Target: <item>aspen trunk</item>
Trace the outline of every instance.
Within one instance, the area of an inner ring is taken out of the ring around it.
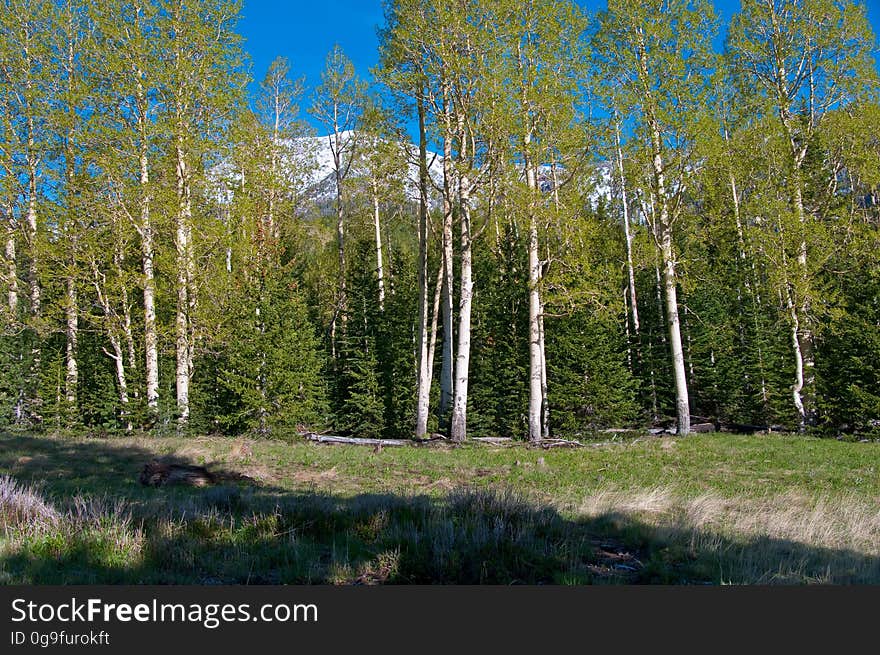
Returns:
[[[459,178],[459,185],[461,216],[461,271],[458,338],[455,366],[455,380],[451,427],[451,440],[458,442],[465,441],[467,434],[467,408],[468,390],[472,300],[473,294],[472,263],[472,250],[470,220],[470,183],[467,174],[462,174]]]
[[[793,325],[792,347],[796,373],[792,389],[794,405],[799,415],[801,428],[815,423],[815,373],[814,348],[806,235],[806,211],[804,206],[802,169],[807,153],[807,145],[815,125],[814,98],[814,74],[812,58],[807,58],[809,82],[809,112],[805,139],[800,127],[794,126],[801,119],[791,111],[791,104],[799,101],[793,95],[789,85],[785,62],[780,53],[782,34],[776,7],[771,3],[769,7],[772,30],[771,39],[774,46],[774,83],[779,117],[789,142],[794,180],[794,192],[791,202],[796,213],[800,229],[800,240],[797,259],[801,272],[801,287],[798,291],[786,282],[786,303]],[[796,300],[797,295],[804,297],[799,306]]]
[[[113,258],[117,277],[121,282],[122,328],[122,332],[126,343],[129,365],[135,369],[136,355],[135,343],[132,329],[131,310],[127,285],[124,281],[125,275],[123,268],[123,248],[121,238],[117,240]],[[124,389],[120,381],[120,402],[127,405],[128,399],[127,384]],[[124,363],[122,369],[122,382],[126,381]],[[127,432],[133,428],[129,419],[126,424]],[[133,392],[135,400],[140,396],[136,387]]]
[[[74,410],[77,400],[78,370],[77,358],[78,340],[78,297],[75,277],[71,275],[66,279],[65,305],[66,327],[65,333],[66,337],[66,351],[65,398],[69,412]]]
[[[785,299],[791,322],[791,341],[795,364],[795,380],[792,386],[792,399],[799,416],[799,427],[802,431],[806,425],[806,411],[802,394],[805,384],[805,359],[802,351],[801,336],[801,325],[797,307],[793,300],[791,290],[786,282],[785,287]]]
[[[803,431],[808,424],[808,411],[804,401],[803,391],[805,386],[805,370],[806,358],[803,350],[802,331],[802,319],[788,275],[788,261],[783,242],[782,259],[782,266],[785,274],[779,294],[784,298],[784,302],[789,315],[790,322],[792,351],[795,365],[795,374],[792,386],[792,400],[798,415],[799,430]],[[782,236],[783,228],[781,224],[777,227]]]
[[[547,409],[547,389],[546,356],[543,325],[543,303],[541,297],[542,263],[540,259],[537,206],[539,193],[537,171],[538,162],[534,160],[531,152],[533,137],[532,113],[526,87],[534,80],[520,84],[521,114],[525,122],[522,146],[526,184],[529,192],[528,205],[528,282],[529,304],[529,400],[528,419],[529,441],[534,444],[540,442],[549,433],[549,413]],[[531,80],[532,72],[523,55],[521,45],[517,43],[517,58],[519,73],[522,80]],[[557,190],[553,188],[554,202],[558,212]],[[531,34],[528,39],[531,46]],[[529,13],[533,10],[530,4]]]
[[[127,290],[123,287],[123,331],[125,336],[130,365],[135,368],[136,357],[135,344],[131,324],[131,315],[128,303],[128,297]],[[136,387],[133,392],[134,399],[139,399],[139,393]],[[130,423],[127,429],[131,430]]]
[[[39,258],[37,250],[38,221],[37,208],[37,167],[38,163],[35,151],[33,108],[28,105],[27,128],[27,149],[26,160],[28,183],[28,204],[26,216],[26,225],[29,250],[30,302],[31,317],[38,320],[41,315],[41,288],[39,280]],[[30,97],[33,83],[29,74],[25,82],[27,97]],[[39,345],[35,345],[35,349],[32,353],[36,367],[38,367],[40,356]],[[27,47],[24,52],[25,58],[30,62]]]
[[[800,228],[800,237],[797,260],[801,275],[801,293],[802,299],[794,317],[798,336],[798,346],[794,350],[796,368],[795,395],[799,397],[800,403],[796,401],[795,405],[802,419],[802,424],[806,426],[814,426],[816,421],[815,396],[815,350],[808,268],[806,233],[806,212],[803,200],[802,182],[799,169],[801,164],[799,159],[794,200]]]
[[[378,298],[380,311],[384,311],[385,293],[384,271],[381,230],[379,189],[377,180],[374,178],[371,183],[373,210],[373,216],[375,236],[375,245],[377,265],[378,285]]]
[[[440,394],[438,412],[440,420],[441,430],[445,428],[447,418],[453,398],[453,343],[454,337],[453,314],[453,189],[451,111],[447,90],[444,85],[444,115],[445,125],[443,165],[443,217],[442,240],[442,267],[443,275],[442,298],[442,313],[443,337],[440,380]]]
[[[417,105],[419,125],[419,222],[418,291],[419,295],[417,349],[417,404],[415,437],[422,438],[427,432],[433,361],[433,351],[436,335],[436,301],[432,319],[431,344],[428,343],[427,311],[428,293],[428,194],[427,143],[425,124],[425,111],[423,94],[421,87],[417,93]],[[378,253],[379,261],[381,267],[381,253]],[[377,244],[379,234],[377,221]]]
[[[529,381],[529,440],[533,443],[540,442],[543,434],[542,422],[543,388],[544,372],[543,374],[542,337],[539,321],[541,310],[541,305],[539,289],[540,279],[540,263],[537,244],[537,228],[533,217],[530,224],[528,256],[529,264],[529,340],[530,344],[529,353],[530,368]]]
[[[130,432],[133,428],[130,416],[128,390],[126,372],[123,353],[119,338],[114,335],[110,337],[113,354],[111,357],[114,361],[120,400],[120,414],[125,424],[126,431]]]
[[[16,242],[16,229],[15,220],[11,208],[7,206],[4,209],[5,216],[6,238],[4,251],[5,263],[5,273],[7,288],[7,306],[10,318],[10,322],[14,324],[17,319],[19,296],[17,264],[16,259],[17,255]]]
[[[39,280],[39,257],[36,251],[37,233],[36,186],[36,171],[34,165],[29,172],[29,200],[26,221],[30,255],[29,266],[31,315],[37,319],[41,314],[41,286]]]
[[[627,191],[622,152],[619,133],[619,124],[615,124],[615,130],[618,170],[620,178],[624,233],[626,246],[627,268],[627,274],[631,317],[634,334],[637,344],[639,339],[640,326],[632,250],[632,235],[630,227],[629,210]]]
[[[176,165],[178,206],[175,230],[177,303],[175,325],[176,349],[176,395],[179,424],[183,427],[188,423],[189,413],[190,361],[190,333],[189,314],[190,304],[189,291],[191,274],[190,267],[190,234],[191,209],[188,194],[187,165],[181,137],[179,135],[176,153],[177,157]]]
[[[107,335],[112,349],[110,353],[103,347],[104,353],[114,361],[114,365],[118,388],[120,405],[120,417],[125,423],[127,432],[133,429],[130,417],[128,388],[124,354],[120,337],[118,317],[112,305],[106,287],[106,277],[99,269],[96,261],[92,259],[91,263],[92,275],[92,285],[95,290],[97,299],[105,318]],[[116,243],[113,259],[117,274],[121,274],[121,253]],[[123,323],[123,328],[129,327]],[[130,362],[135,361],[130,358]]]
[[[674,258],[672,248],[671,236],[667,231],[661,242],[664,276],[664,281],[668,335],[673,365],[673,373],[676,391],[677,433],[682,436],[686,436],[690,430],[690,418],[689,399],[685,371],[685,366],[678,309],[677,294],[677,283]]]
[[[9,321],[11,325],[16,325],[18,317],[19,295],[19,286],[17,264],[17,242],[18,222],[13,210],[15,200],[12,189],[8,189],[8,196],[2,200],[0,206],[5,234],[4,255],[4,265],[3,278],[6,284],[7,300],[7,307],[9,314]],[[0,113],[3,117],[2,129],[9,134],[12,130],[11,116],[6,107],[0,105]],[[8,159],[3,162],[4,168],[12,163]]]
[[[34,423],[38,424],[43,421],[39,410],[40,400],[38,393],[38,378],[41,367],[41,338],[39,324],[42,314],[41,302],[42,298],[42,290],[39,278],[40,259],[38,249],[37,178],[37,164],[33,151],[34,145],[33,136],[33,119],[28,116],[28,154],[27,158],[28,176],[28,206],[26,216],[26,231],[29,259],[28,269],[30,302],[30,317],[35,335],[31,351],[31,360],[27,378],[25,398],[25,415]]]
[[[672,241],[671,219],[666,194],[664,169],[660,131],[656,123],[651,121],[653,155],[652,161],[654,180],[655,204],[659,214],[654,218],[662,260],[667,328],[676,394],[677,433],[682,436],[688,435],[690,428],[690,411],[677,298],[677,281]]]
[[[142,259],[145,361],[145,388],[148,412],[154,419],[158,410],[159,394],[158,341],[156,319],[154,265],[154,239],[151,218],[151,204],[148,150],[149,145],[146,130],[146,98],[142,85],[138,81],[137,90],[137,100],[139,108],[140,151],[139,158],[141,199],[140,200],[140,228]],[[142,72],[137,70],[138,79],[142,77]]]
[[[534,198],[530,198],[529,217],[528,261],[529,271],[528,279],[529,293],[529,360],[530,364],[529,383],[529,408],[528,412],[529,440],[533,443],[540,442],[544,434],[544,415],[543,409],[545,396],[546,374],[544,367],[544,354],[543,333],[541,326],[542,303],[540,295],[541,273],[541,263],[539,253],[537,217],[534,204]],[[537,178],[535,169],[527,158],[526,163],[526,181],[531,194],[537,194]],[[527,137],[524,144],[528,147],[530,139]]]

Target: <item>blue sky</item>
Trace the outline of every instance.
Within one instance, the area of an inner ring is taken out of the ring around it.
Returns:
[[[307,94],[319,83],[327,52],[338,43],[354,63],[360,76],[369,77],[369,69],[377,63],[377,29],[383,22],[382,0],[245,0],[238,31],[246,38],[245,48],[252,58],[253,76],[258,80],[262,79],[271,61],[278,55],[289,58],[293,77],[306,76]],[[739,0],[714,0],[717,13],[726,22],[739,7]],[[870,19],[876,33],[880,34],[880,0],[866,0]],[[579,4],[591,11],[603,8],[607,2],[600,0],[579,0]],[[303,100],[303,110],[307,108],[309,101]]]

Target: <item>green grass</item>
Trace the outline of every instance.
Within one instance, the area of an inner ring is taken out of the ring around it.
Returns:
[[[321,446],[297,440],[235,440],[221,437],[97,439],[5,434],[0,440],[0,512],[0,583],[551,583],[880,583],[880,444],[842,442],[787,435],[698,435],[679,440],[648,438],[549,451],[470,444],[457,448],[414,447],[374,449],[357,446]],[[137,481],[141,467],[158,455],[249,476],[254,483],[205,488],[146,488]]]

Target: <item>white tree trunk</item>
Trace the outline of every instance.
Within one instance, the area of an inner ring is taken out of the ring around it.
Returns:
[[[154,418],[158,410],[159,392],[158,339],[156,321],[154,264],[154,240],[151,216],[151,204],[147,128],[146,119],[147,101],[142,85],[139,81],[137,87],[138,116],[140,137],[139,167],[140,180],[140,222],[139,231],[141,239],[143,286],[145,371],[145,389],[148,413]],[[137,70],[138,79],[142,78],[142,72]]]
[[[791,321],[791,341],[795,363],[795,381],[792,387],[792,399],[798,413],[799,427],[803,431],[807,422],[807,416],[802,394],[805,383],[804,369],[805,363],[801,345],[801,325],[797,307],[794,302],[788,284],[785,284],[785,298]]]
[[[378,285],[378,298],[380,311],[384,311],[385,289],[383,255],[381,229],[380,203],[378,181],[374,178],[371,182],[373,210],[373,216],[375,236],[375,245],[377,265]]]
[[[615,130],[617,157],[618,171],[620,178],[623,221],[626,247],[629,300],[633,331],[638,342],[640,327],[632,251],[632,235],[630,227],[629,209],[626,183],[622,152],[619,133],[619,124],[615,124]]]
[[[529,201],[528,280],[529,302],[529,360],[530,364],[529,381],[529,407],[528,412],[529,440],[533,443],[539,443],[544,435],[543,422],[543,408],[545,396],[546,373],[544,369],[544,356],[543,333],[541,327],[542,304],[540,295],[541,273],[541,263],[539,254],[538,231],[536,212],[533,204],[535,199],[530,197]],[[535,169],[527,157],[526,162],[526,181],[531,194],[537,194],[537,178]],[[525,142],[527,148],[530,140],[527,136]]]
[[[445,125],[443,167],[443,216],[442,239],[442,268],[443,274],[442,297],[442,315],[443,337],[440,378],[440,394],[438,412],[441,423],[441,431],[444,427],[453,398],[453,348],[454,336],[453,313],[453,208],[454,181],[452,167],[452,143],[450,109],[448,97],[444,96]]]
[[[799,346],[794,350],[796,369],[800,366],[800,372],[796,378],[795,385],[800,387],[801,405],[796,404],[796,408],[803,418],[803,423],[807,426],[813,426],[816,421],[815,394],[815,349],[813,327],[806,235],[806,210],[804,206],[800,168],[803,159],[798,158],[794,202],[799,221],[800,235],[797,260],[801,275],[800,305],[797,311],[799,318],[797,324]]]
[[[798,414],[799,429],[803,431],[808,423],[808,410],[804,401],[805,373],[805,358],[803,350],[801,317],[798,306],[795,301],[794,294],[788,275],[788,261],[783,243],[782,254],[782,268],[784,272],[784,277],[780,291],[780,296],[784,298],[784,302],[790,317],[791,343],[795,366],[795,378],[792,387],[792,395],[793,403]],[[779,223],[778,228],[780,235],[783,235],[783,226]]]
[[[188,423],[190,411],[189,403],[190,371],[191,362],[190,355],[190,319],[189,315],[190,303],[189,293],[191,272],[190,267],[190,259],[191,211],[187,175],[187,166],[181,135],[178,139],[176,154],[177,158],[176,164],[178,207],[175,230],[177,303],[175,325],[176,347],[176,395],[179,425],[184,426]]]
[[[77,400],[78,370],[77,358],[78,340],[78,298],[76,281],[73,276],[68,276],[65,286],[66,350],[65,399],[70,410],[75,407]]]
[[[111,357],[114,361],[120,400],[120,414],[125,424],[126,431],[131,432],[133,428],[130,416],[128,390],[126,372],[123,354],[119,338],[111,335],[110,339],[113,350]]]
[[[427,313],[428,291],[428,192],[427,143],[425,127],[425,114],[424,101],[421,88],[417,94],[417,104],[419,128],[419,222],[418,291],[419,295],[417,349],[417,400],[415,437],[422,438],[427,432],[433,361],[433,346],[436,335],[436,302],[433,317],[431,344],[428,343]],[[377,221],[377,243],[379,233]],[[381,266],[381,253],[378,259]]]
[[[122,332],[126,343],[129,365],[134,369],[136,360],[136,353],[134,337],[132,329],[131,308],[129,302],[128,286],[125,280],[123,243],[122,245],[121,237],[117,240],[113,258],[117,279],[120,280],[122,317]],[[128,395],[127,384],[124,388],[122,384],[125,380],[125,369],[123,361],[122,366],[122,378],[120,384],[120,401],[125,405],[128,401]],[[127,432],[132,429],[131,421],[127,419],[126,426]],[[140,397],[136,387],[133,392],[134,399]],[[117,378],[120,378],[117,371]]]
[[[17,257],[16,246],[16,228],[11,208],[7,207],[3,209],[6,216],[5,226],[6,228],[6,238],[4,251],[5,263],[5,272],[7,291],[7,307],[9,314],[9,319],[12,324],[17,320],[19,292],[17,266],[16,257]]]
[[[667,328],[676,394],[677,433],[683,437],[690,433],[690,410],[677,298],[677,281],[672,240],[672,219],[669,213],[668,200],[666,196],[665,179],[660,130],[656,123],[651,120],[653,154],[652,161],[654,180],[654,202],[659,214],[655,218],[655,228],[661,252],[665,293]]]
[[[98,303],[102,310],[106,323],[107,336],[113,352],[104,351],[114,362],[120,401],[120,414],[126,425],[126,431],[132,430],[129,406],[129,400],[125,362],[119,331],[120,327],[117,314],[112,305],[106,287],[106,277],[99,269],[96,261],[92,259],[91,265],[93,278],[92,283]],[[121,254],[117,246],[114,253],[114,263],[116,267],[117,275],[121,272]],[[123,324],[123,329],[130,328],[130,325]],[[130,334],[130,329],[126,332]],[[130,358],[131,362],[135,361]]]
[[[690,433],[690,419],[689,398],[685,370],[685,366],[677,299],[677,282],[671,236],[667,231],[661,243],[664,273],[664,281],[668,334],[673,366],[673,373],[676,391],[677,433],[683,437]]]
[[[33,151],[33,119],[28,117],[29,128],[27,165],[28,169],[28,206],[26,216],[26,232],[29,260],[28,268],[30,301],[30,316],[33,328],[37,333],[33,341],[30,366],[28,371],[23,415],[27,416],[31,422],[38,424],[43,421],[39,409],[40,401],[38,389],[38,378],[41,367],[41,336],[39,332],[39,324],[42,314],[41,308],[42,290],[39,278],[40,256],[38,246],[37,177],[37,163]]]
[[[37,319],[41,314],[41,307],[42,291],[39,279],[39,254],[37,250],[38,229],[37,206],[37,178],[36,163],[30,163],[28,172],[29,182],[28,207],[26,217],[26,224],[29,249],[30,305],[31,315]]]
[[[467,438],[467,409],[469,374],[469,363],[471,339],[471,316],[473,292],[472,263],[472,249],[470,219],[470,183],[467,174],[460,174],[459,179],[459,188],[461,216],[461,271],[458,336],[455,366],[455,380],[451,427],[451,439],[459,443]]]

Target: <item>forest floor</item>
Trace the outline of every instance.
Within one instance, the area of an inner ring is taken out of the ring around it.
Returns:
[[[592,584],[599,583],[731,584],[880,583],[880,443],[850,443],[792,435],[706,435],[618,440],[577,449],[535,450],[521,444],[383,448],[319,445],[298,439],[266,440],[196,437],[89,438],[0,433],[0,584],[173,583],[179,584],[392,583]],[[231,481],[203,487],[144,487],[138,480],[142,468],[154,458],[205,467]]]

